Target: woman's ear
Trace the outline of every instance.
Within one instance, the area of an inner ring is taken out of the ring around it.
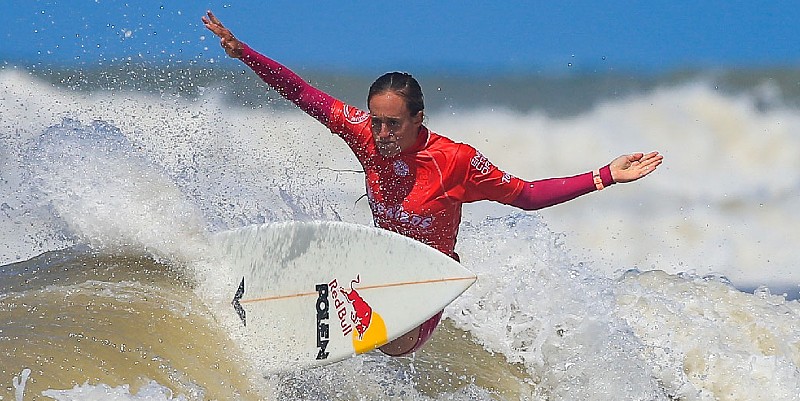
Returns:
[[[424,117],[424,112],[425,111],[421,110],[414,116],[413,120],[414,124],[420,125],[423,123]]]

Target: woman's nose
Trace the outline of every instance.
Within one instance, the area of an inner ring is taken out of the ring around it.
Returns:
[[[383,138],[389,137],[392,134],[386,125],[387,124],[381,124],[378,131],[378,137]]]
[[[372,127],[375,132],[376,137],[380,138],[384,138],[388,137],[392,135],[392,131],[389,129],[388,124],[384,123],[380,123],[380,125],[376,124]]]

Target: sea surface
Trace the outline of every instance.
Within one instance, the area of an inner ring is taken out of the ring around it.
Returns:
[[[0,400],[598,400],[800,400],[800,250],[800,70],[700,70],[657,74],[583,73],[561,75],[454,76],[428,72],[419,76],[426,94],[428,127],[455,140],[472,144],[503,170],[527,180],[577,174],[597,168],[626,152],[658,150],[665,156],[664,165],[640,182],[617,185],[546,210],[528,212],[488,202],[466,205],[457,247],[463,264],[478,275],[478,282],[446,309],[445,319],[431,342],[411,357],[389,358],[375,351],[323,368],[266,375],[254,354],[229,337],[230,290],[218,288],[208,244],[210,234],[250,225],[289,220],[336,220],[371,225],[361,169],[343,142],[315,121],[278,98],[246,70],[189,66],[119,65],[85,69],[3,64],[0,74]],[[297,71],[336,97],[363,108],[370,77]]]

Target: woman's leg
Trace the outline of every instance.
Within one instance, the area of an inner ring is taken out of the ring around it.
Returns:
[[[392,356],[402,356],[410,354],[416,351],[424,345],[432,335],[441,318],[443,311],[441,311],[416,328],[381,347],[380,350],[386,354]]]

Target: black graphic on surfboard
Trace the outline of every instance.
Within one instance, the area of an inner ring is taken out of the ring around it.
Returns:
[[[244,326],[246,326],[246,313],[244,309],[241,305],[240,301],[244,294],[245,290],[245,282],[243,277],[241,282],[236,293],[235,294],[233,299],[231,303],[241,320]]]

